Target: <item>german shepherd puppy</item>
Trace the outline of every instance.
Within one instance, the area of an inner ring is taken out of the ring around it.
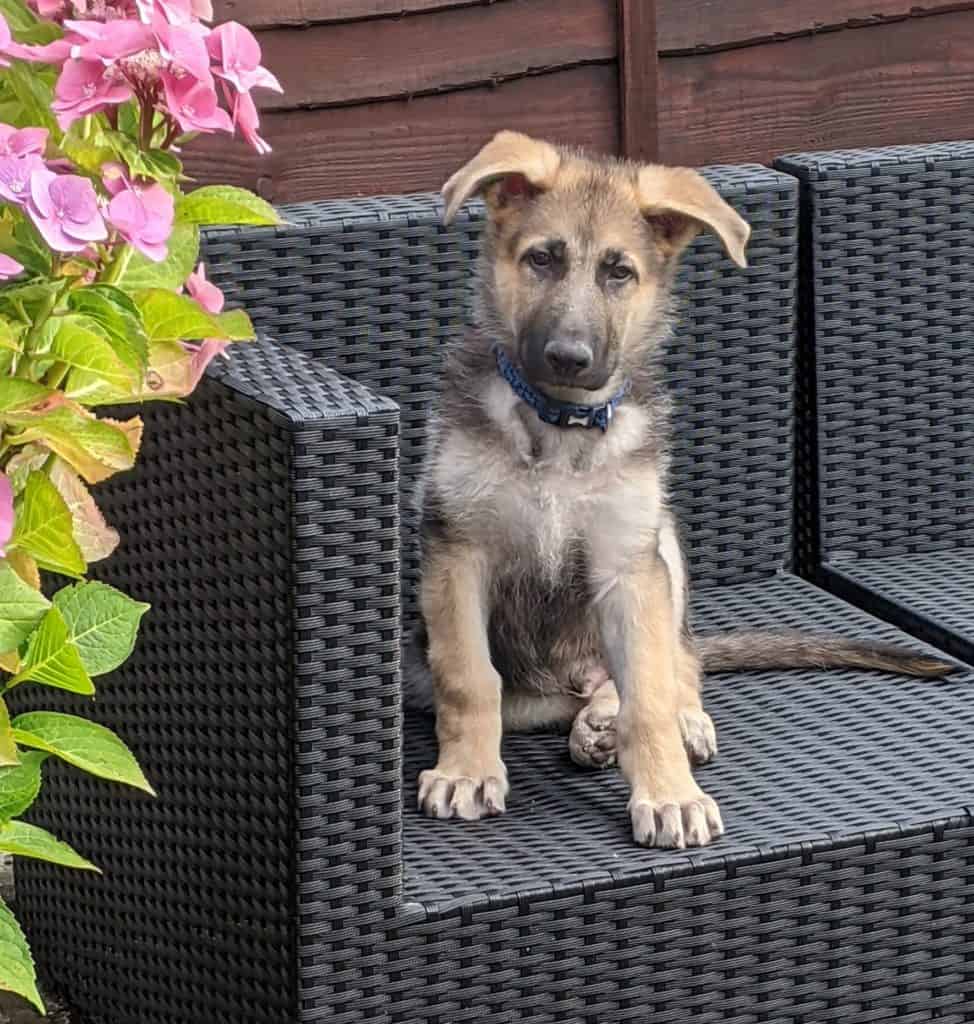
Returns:
[[[569,729],[571,755],[581,765],[619,764],[631,788],[629,811],[635,841],[643,846],[703,846],[724,832],[717,804],[696,784],[690,766],[710,760],[718,750],[713,723],[701,705],[700,672],[744,667],[857,666],[931,676],[948,672],[952,665],[895,647],[776,632],[739,633],[693,641],[687,627],[687,580],[678,534],[667,500],[667,402],[655,358],[670,329],[669,297],[680,254],[700,230],[714,231],[734,263],[744,267],[749,226],[695,170],[593,158],[512,132],[501,132],[444,185],[446,223],[473,194],[483,195],[489,213],[479,265],[475,331],[448,352],[443,393],[420,489],[423,552],[420,602],[425,634],[407,659],[406,703],[435,709],[439,760],[419,778],[419,808],[431,817],[472,820],[503,813],[509,784],[501,753],[502,729]]]

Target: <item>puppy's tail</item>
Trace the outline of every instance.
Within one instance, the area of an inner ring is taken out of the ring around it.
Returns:
[[[853,667],[931,678],[943,676],[957,670],[959,666],[951,662],[894,644],[855,640],[825,635],[786,630],[744,630],[696,638],[696,647],[703,670],[707,674],[746,669],[830,668]]]

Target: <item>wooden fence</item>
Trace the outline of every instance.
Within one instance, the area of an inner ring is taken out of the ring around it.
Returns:
[[[496,129],[510,127],[573,144],[687,165],[768,160],[781,152],[974,137],[974,3],[945,0],[244,0],[215,0],[217,18],[241,20],[259,35],[267,65],[283,80],[285,95],[262,94],[264,127],[274,154],[258,159],[244,144],[213,136],[197,145],[188,167],[199,180],[219,180],[248,185],[274,201],[433,190]]]

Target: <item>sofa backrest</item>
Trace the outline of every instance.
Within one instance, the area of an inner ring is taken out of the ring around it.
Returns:
[[[775,165],[801,178],[805,214],[800,389],[813,397],[799,472],[808,485],[812,526],[817,522],[820,536],[809,538],[813,561],[934,551],[974,545],[974,218],[974,141],[928,145],[799,154],[781,158]]]
[[[790,561],[792,418],[791,414],[797,242],[797,185],[793,179],[758,165],[707,169],[706,176],[753,226],[748,270],[735,269],[711,236],[699,237],[686,255],[679,283],[679,325],[665,355],[666,374],[676,402],[674,425],[674,499],[684,526],[695,586],[747,581],[773,573]],[[444,348],[464,330],[470,311],[471,277],[484,211],[475,204],[446,229],[439,223],[440,198],[423,195],[305,204],[281,208],[288,224],[282,228],[223,230],[209,233],[204,247],[212,279],[227,291],[230,302],[246,306],[256,324],[270,335],[327,361],[333,368],[395,399],[401,407],[401,479],[403,490],[404,599],[407,618],[412,614],[417,570],[415,516],[411,494],[423,459],[430,408],[435,403]]]

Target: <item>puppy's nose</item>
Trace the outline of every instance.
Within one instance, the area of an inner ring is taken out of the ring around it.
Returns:
[[[578,339],[553,339],[546,344],[544,351],[545,360],[558,377],[569,379],[577,376],[586,370],[592,365],[593,357],[592,351],[588,344]]]

